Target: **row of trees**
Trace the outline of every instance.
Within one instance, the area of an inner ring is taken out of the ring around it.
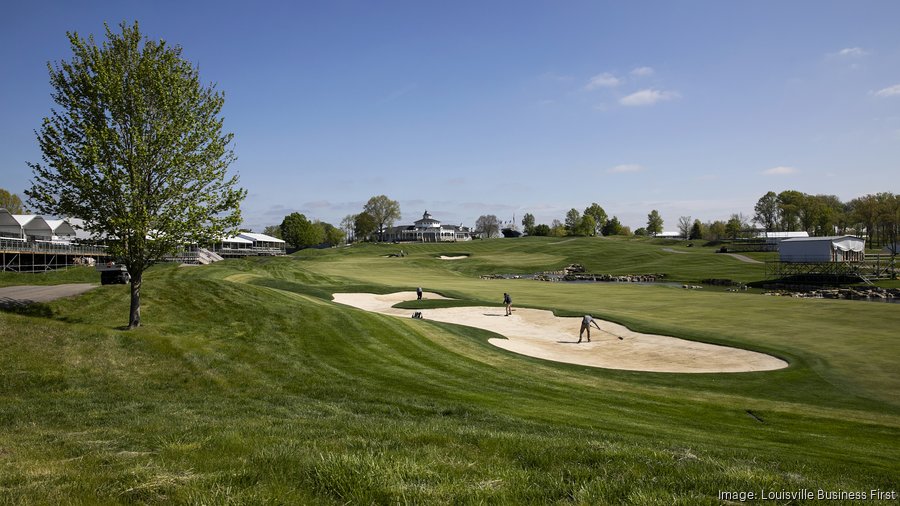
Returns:
[[[609,218],[605,210],[598,203],[593,203],[582,212],[572,207],[566,214],[564,222],[554,218],[550,225],[544,224],[537,224],[534,216],[530,213],[525,214],[521,223],[523,227],[525,234],[535,236],[590,236],[631,235],[630,228],[622,225],[616,216]]]
[[[291,247],[298,249],[319,246],[333,246],[357,240],[368,240],[375,232],[379,232],[379,240],[383,240],[385,231],[401,218],[399,203],[382,194],[369,199],[360,213],[345,216],[338,227],[318,220],[309,220],[305,215],[295,212],[285,217],[281,224],[266,227],[263,233],[282,239]]]
[[[891,245],[897,243],[900,224],[900,196],[887,192],[865,195],[844,203],[835,195],[811,195],[793,190],[787,190],[777,194],[770,191],[760,198],[754,208],[755,214],[752,220],[767,231],[805,231],[813,235],[853,234],[865,237],[869,247]]]
[[[284,217],[280,225],[267,226],[262,233],[284,240],[290,247],[299,249],[324,245],[329,246],[337,246],[346,240],[344,231],[328,223],[317,220],[310,220],[303,214],[295,212]]]

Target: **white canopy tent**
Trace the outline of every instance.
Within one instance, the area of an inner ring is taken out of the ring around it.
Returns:
[[[0,209],[0,237],[25,240],[24,226],[33,217],[24,215],[14,215],[5,209]]]

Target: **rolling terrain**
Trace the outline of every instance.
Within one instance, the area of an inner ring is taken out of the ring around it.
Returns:
[[[717,278],[746,282],[763,279],[765,267],[700,248],[637,240],[528,238],[439,245],[365,245],[325,250],[304,250],[290,257],[231,260],[204,267],[157,266],[145,275],[142,313],[145,326],[126,332],[128,287],[104,286],[79,296],[0,313],[0,497],[4,502],[353,503],[429,502],[719,504],[718,491],[843,490],[897,490],[900,453],[899,305],[851,301],[791,299],[714,290],[613,283],[551,283],[520,279],[480,279],[488,274],[528,274],[580,263],[590,272],[616,274],[662,273],[681,283]],[[559,315],[593,314],[636,330],[767,352],[791,363],[787,369],[759,373],[683,374],[629,372],[556,363],[509,353],[486,343],[497,334],[458,325],[383,316],[332,303],[333,292],[391,292],[419,287],[458,299],[454,304],[499,305],[503,291],[513,294],[515,306],[551,309]],[[0,285],[95,281],[94,271],[78,269],[39,276],[2,274]],[[467,257],[441,261],[439,255]]]

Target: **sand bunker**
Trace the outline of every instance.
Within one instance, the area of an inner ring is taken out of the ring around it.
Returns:
[[[438,257],[438,258],[442,260],[455,260],[464,259],[469,258],[465,255],[461,256],[448,256],[442,255]]]
[[[421,310],[425,319],[482,328],[502,335],[508,339],[489,339],[490,343],[503,349],[524,355],[553,361],[604,368],[637,371],[685,373],[741,372],[777,370],[789,366],[785,361],[765,354],[734,348],[696,342],[673,337],[632,332],[622,325],[595,319],[603,331],[593,328],[591,343],[584,342],[577,344],[580,318],[562,318],[554,316],[551,311],[531,309],[515,309],[513,316],[505,317],[503,307],[458,307]],[[392,308],[396,303],[416,299],[416,293],[411,291],[382,295],[363,293],[337,293],[333,295],[335,302],[383,314],[408,318],[413,314],[413,310]],[[425,299],[447,299],[435,293],[424,293]]]

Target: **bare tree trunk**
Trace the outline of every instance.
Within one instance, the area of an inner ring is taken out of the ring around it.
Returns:
[[[140,292],[142,281],[142,272],[137,272],[132,274],[131,283],[131,294],[130,315],[130,319],[128,327],[129,330],[140,326]]]

